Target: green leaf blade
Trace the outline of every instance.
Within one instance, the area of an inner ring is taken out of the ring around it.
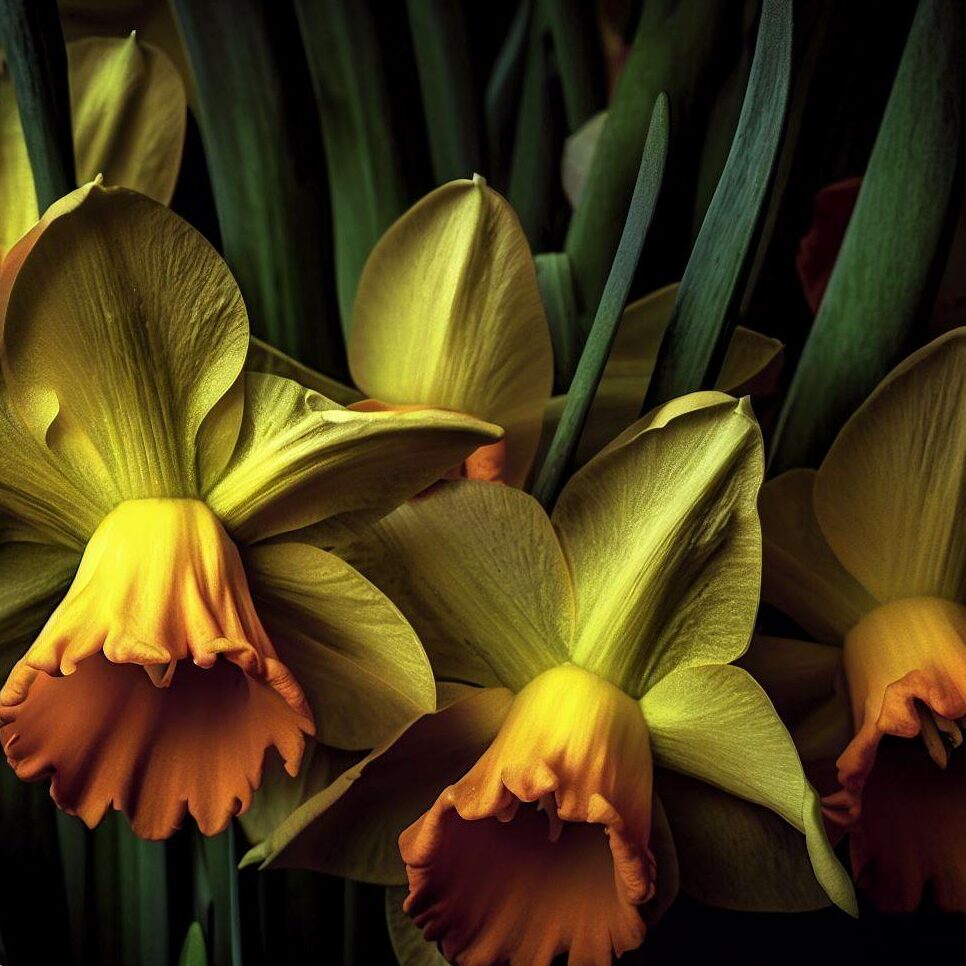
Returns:
[[[780,146],[790,87],[792,33],[792,0],[764,0],[756,48],[744,102],[729,156],[684,274],[644,407],[649,409],[668,400],[712,385],[725,353],[752,256]]]

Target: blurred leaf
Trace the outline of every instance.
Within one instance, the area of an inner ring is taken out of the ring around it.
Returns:
[[[426,119],[436,186],[460,178],[471,178],[474,173],[484,173],[481,139],[477,123],[479,115],[474,89],[469,41],[464,6],[451,0],[406,0]]]
[[[256,0],[173,0],[196,86],[202,134],[215,197],[226,259],[237,277],[256,333],[300,360],[338,378],[347,372],[340,330],[330,298],[331,254],[328,244],[328,208],[323,184],[324,156],[317,126],[306,119],[314,117],[308,71],[301,53],[294,13],[284,4],[266,4]]]
[[[538,4],[530,23],[525,66],[506,194],[518,216],[534,251],[555,247],[553,213],[564,206],[559,174],[559,164],[566,132],[561,92],[555,83],[551,36],[542,7]]]
[[[195,919],[202,924],[207,938],[212,966],[242,966],[242,954],[237,861],[234,825],[229,825],[228,830],[208,838],[195,829],[194,853]]]
[[[571,268],[566,253],[555,252],[535,255],[535,264],[539,288],[552,340],[555,372],[554,383],[556,392],[565,392],[572,379],[579,355],[579,340],[576,325],[577,312]]]
[[[121,815],[113,812],[106,820],[115,824],[119,878],[117,897],[122,937],[122,962],[127,966],[169,966],[166,849],[165,842],[145,841],[137,838]]]
[[[669,110],[666,96],[660,95],[655,104],[642,154],[638,176],[615,260],[597,311],[591,332],[580,358],[562,415],[533,489],[533,494],[547,509],[554,503],[565,469],[571,462],[620,322],[640,255],[659,196],[667,154],[669,134]]]
[[[604,75],[601,46],[596,19],[596,5],[580,0],[542,0],[553,43],[556,67],[560,75],[568,132],[572,133],[604,106]]]
[[[392,963],[392,951],[384,911],[384,889],[380,886],[346,879],[345,886],[343,945],[343,966],[355,966],[362,963]]]
[[[343,331],[348,333],[357,284],[366,258],[380,236],[407,207],[407,190],[399,162],[398,137],[391,124],[390,98],[379,44],[369,0],[295,0],[295,8],[310,70],[325,148],[335,241],[336,280]]]
[[[718,77],[713,67],[734,28],[731,4],[699,0],[649,0],[644,5],[633,44],[620,76],[581,199],[570,223],[565,248],[570,257],[575,279],[582,334],[588,333],[618,246],[622,223],[633,190],[639,162],[640,132],[646,127],[659,92],[666,91],[674,114],[665,197],[694,175],[694,139],[703,133],[706,109]],[[676,228],[687,235],[687,219],[682,219],[679,208],[682,199],[675,196],[671,217]],[[672,238],[660,236],[661,249],[673,249]],[[649,289],[669,279],[648,278]],[[676,274],[680,266],[671,266],[671,274]]]
[[[532,13],[533,0],[521,0],[518,6],[486,87],[484,109],[489,165],[485,174],[494,187],[505,192],[512,146],[526,61],[528,31]]]
[[[775,474],[791,467],[817,465],[847,417],[906,352],[914,338],[914,326],[931,299],[945,253],[951,218],[958,212],[958,171],[961,158],[966,32],[966,8],[955,0],[921,0],[852,217],[815,322],[794,376],[774,436],[770,470]]]
[[[792,0],[764,0],[755,53],[743,106],[729,156],[682,279],[669,327],[660,351],[644,408],[649,409],[670,399],[714,384],[731,336],[744,283],[754,253],[753,242],[759,228],[781,140],[789,92],[792,36]]]
[[[0,5],[0,40],[13,78],[18,107],[33,174],[39,210],[43,212],[49,205],[76,187],[66,55],[56,0],[5,0]]]
[[[55,818],[58,842],[61,858],[61,868],[68,911],[69,933],[75,962],[82,962],[87,936],[86,907],[86,880],[88,872],[88,832],[81,820],[56,809]]]
[[[178,966],[207,966],[208,962],[203,932],[199,923],[195,921],[189,926],[181,951],[178,962]]]

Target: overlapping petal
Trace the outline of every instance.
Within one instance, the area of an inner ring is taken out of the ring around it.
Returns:
[[[552,517],[572,572],[576,596],[576,632],[571,659],[637,695],[675,667],[732,660],[746,649],[757,608],[760,569],[759,528],[755,503],[763,469],[760,432],[746,404],[719,393],[699,393],[668,404],[635,424],[574,476],[563,490]]]
[[[325,521],[333,531],[348,521],[381,516],[433,483],[478,447],[500,439],[500,428],[463,415],[427,409],[407,412],[362,412],[347,410],[321,395],[283,377],[249,371],[245,375],[245,406],[237,447],[224,473],[204,495],[238,541],[250,543]]]
[[[369,749],[383,741],[413,719],[435,708],[435,685],[428,660],[416,634],[393,603],[372,584],[338,557],[306,543],[263,543],[245,551],[245,565],[260,616],[283,663],[291,669],[305,693],[317,723],[317,738],[326,744],[345,749]]]
[[[876,600],[842,565],[827,543],[815,516],[813,497],[816,474],[814,470],[796,468],[764,484],[759,501],[762,528],[764,564],[762,578],[762,597],[790,616],[806,631],[820,641],[840,644],[851,627],[876,606]]]
[[[440,710],[417,721],[343,773],[325,789],[306,801],[263,841],[247,853],[242,864],[260,863],[273,867],[305,867],[351,878],[388,884],[401,884],[407,880],[397,844],[398,834],[428,808],[442,789],[465,773],[495,737],[512,701],[512,693],[504,689],[447,688],[439,696]]]
[[[573,627],[573,594],[566,563],[546,513],[532,497],[515,489],[474,481],[442,482],[432,493],[398,509],[345,551],[349,559],[398,603],[418,631],[438,677],[519,689],[541,672],[566,660]]]
[[[834,855],[824,831],[818,797],[805,778],[795,747],[760,686],[743,670],[729,665],[682,668],[660,680],[640,701],[650,731],[656,764],[704,781],[751,803],[765,806],[803,833],[814,874],[831,900],[849,913],[857,911],[851,882]]]
[[[522,485],[539,440],[543,407],[551,392],[553,365],[549,331],[542,308],[533,261],[522,229],[510,206],[480,178],[446,184],[420,201],[386,232],[369,256],[359,283],[347,354],[355,383],[369,396],[392,405],[419,404],[468,413],[503,426],[507,431],[507,482]]]
[[[3,369],[10,401],[38,442],[44,442],[58,460],[60,470],[105,512],[124,499],[195,495],[197,488],[197,435],[206,416],[232,386],[244,362],[248,341],[248,322],[240,294],[227,266],[201,235],[165,207],[131,191],[91,183],[60,200],[5,259],[0,277],[0,302],[4,308]]]
[[[815,514],[829,546],[847,569],[879,602],[906,597],[933,596],[963,601],[966,589],[966,465],[966,328],[959,328],[937,339],[909,357],[882,382],[841,431],[817,474],[814,495]]]

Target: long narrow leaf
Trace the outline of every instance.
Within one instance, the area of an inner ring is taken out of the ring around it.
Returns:
[[[459,178],[468,178],[483,169],[482,144],[477,119],[479,115],[474,91],[468,33],[463,5],[446,0],[406,0],[427,126],[435,180],[438,185]]]
[[[669,133],[668,98],[662,94],[657,98],[644,146],[637,180],[615,260],[596,314],[593,326],[576,371],[561,418],[534,488],[534,495],[547,509],[551,506],[558,492],[564,470],[571,461],[615,337],[659,195],[667,156]]]
[[[106,820],[115,822],[118,846],[117,852],[120,881],[118,896],[122,936],[122,961],[125,966],[166,966],[169,962],[167,890],[167,878],[164,842],[153,842],[137,839],[121,815],[113,814]]]
[[[187,931],[178,962],[178,966],[208,966],[207,956],[202,928],[198,922],[193,922]]]
[[[12,75],[40,212],[76,187],[66,55],[56,0],[4,0],[0,5],[0,40]]]
[[[620,76],[579,205],[575,211],[567,233],[565,248],[573,268],[583,339],[587,336],[618,246],[621,227],[632,194],[639,162],[640,132],[646,128],[658,93],[667,91],[674,117],[664,198],[671,201],[669,218],[660,217],[660,249],[648,253],[645,267],[650,288],[671,280],[679,271],[679,250],[690,244],[690,223],[679,215],[681,210],[690,210],[697,170],[695,146],[703,135],[710,106],[723,75],[723,53],[738,38],[740,19],[734,17],[733,4],[691,0],[647,0],[643,7],[635,38]]]
[[[205,926],[212,966],[242,966],[242,948],[237,863],[234,835],[234,828],[231,824],[227,830],[215,836],[207,837],[197,832],[194,844],[195,918]]]
[[[255,0],[173,0],[196,84],[202,135],[212,181],[226,259],[239,281],[257,335],[307,363],[337,377],[346,375],[344,348],[331,294],[331,259],[321,137],[316,125],[306,120],[315,116],[307,67],[301,55],[295,16],[286,4],[268,4]]]
[[[662,345],[644,407],[648,409],[674,397],[711,385],[723,360],[754,251],[753,243],[760,226],[781,142],[790,86],[793,0],[764,0],[753,62],[743,106],[729,156],[682,279],[669,327]]]
[[[595,6],[580,0],[542,0],[553,41],[556,65],[560,76],[568,129],[571,134],[593,115],[604,107],[604,74],[599,33],[595,19]]]
[[[407,207],[407,190],[399,161],[398,138],[391,124],[390,101],[375,24],[368,0],[296,0],[295,6],[314,90],[324,140],[334,228],[336,280],[343,331],[348,332],[359,277],[368,254],[382,233]]]
[[[776,473],[792,467],[816,465],[845,419],[906,352],[916,323],[934,291],[949,213],[958,211],[956,189],[962,157],[964,81],[966,77],[966,8],[957,0],[921,0],[913,24],[852,218],[817,316],[789,390],[773,440],[770,469]]]

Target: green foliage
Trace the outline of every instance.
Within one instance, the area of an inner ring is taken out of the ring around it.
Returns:
[[[669,115],[667,98],[661,94],[656,101],[643,150],[637,180],[616,256],[596,314],[592,330],[583,351],[567,397],[567,402],[548,452],[533,489],[533,494],[546,508],[551,506],[559,490],[565,469],[571,461],[615,337],[659,195],[667,156],[669,133]]]
[[[756,50],[743,107],[729,157],[687,265],[645,403],[645,410],[677,396],[713,385],[727,349],[762,216],[780,144],[790,85],[792,31],[792,5],[790,0],[764,0]]]
[[[776,473],[795,466],[817,465],[846,418],[905,353],[915,339],[914,326],[929,305],[946,251],[944,237],[959,200],[957,191],[962,152],[964,82],[966,63],[961,55],[966,38],[966,8],[954,0],[924,0],[919,6],[852,218],[812,330],[787,395],[774,438],[770,468]]]

